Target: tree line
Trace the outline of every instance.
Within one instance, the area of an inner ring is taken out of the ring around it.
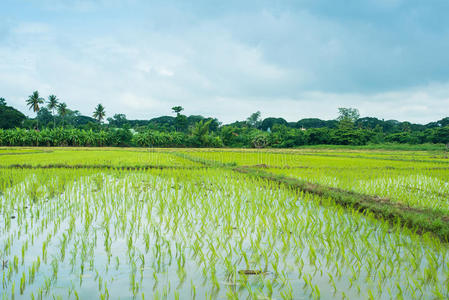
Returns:
[[[27,107],[36,114],[35,118],[26,117],[23,113],[7,104],[5,98],[0,98],[0,145],[5,146],[129,146],[152,147],[254,147],[258,148],[271,147],[286,148],[307,145],[360,145],[389,143],[408,144],[417,144],[432,143],[449,144],[449,117],[423,125],[393,120],[382,120],[372,117],[360,117],[358,110],[354,108],[339,108],[339,117],[333,120],[323,120],[316,118],[308,118],[293,122],[288,122],[284,119],[271,117],[262,119],[259,111],[254,113],[245,120],[223,125],[215,118],[183,114],[184,108],[180,106],[172,107],[173,116],[163,116],[145,120],[128,120],[124,114],[115,114],[104,123],[106,112],[105,108],[101,103],[95,107],[91,116],[84,116],[78,111],[70,109],[65,102],[61,102],[56,95],[49,95],[46,101],[36,90],[26,100]]]

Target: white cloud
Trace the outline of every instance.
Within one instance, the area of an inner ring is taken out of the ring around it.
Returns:
[[[128,92],[120,95],[117,95],[117,99],[119,103],[123,104],[124,107],[137,111],[142,111],[140,112],[156,109],[160,109],[160,105],[161,103],[153,99],[149,96],[139,95],[132,93]],[[112,116],[112,111],[111,114]]]
[[[174,75],[174,72],[164,67],[159,67],[157,70],[159,74],[163,76],[166,76],[170,77]]]
[[[34,90],[38,90],[45,96],[51,93],[58,95],[70,107],[90,116],[96,103],[103,102],[109,117],[116,113],[124,113],[130,118],[149,118],[170,113],[170,106],[179,105],[185,107],[187,114],[201,114],[218,117],[226,122],[247,118],[253,111],[261,110],[264,116],[279,116],[293,122],[306,117],[335,118],[339,107],[345,106],[358,107],[363,115],[419,122],[428,122],[447,116],[449,93],[449,78],[444,77],[446,61],[442,55],[439,65],[421,44],[405,42],[380,28],[359,22],[345,22],[315,14],[307,10],[277,11],[266,9],[198,17],[191,12],[183,12],[168,5],[162,9],[142,10],[128,18],[118,20],[105,18],[112,10],[118,16],[137,1],[78,0],[64,1],[45,0],[46,7],[63,11],[53,12],[58,16],[71,16],[68,26],[64,22],[39,19],[7,23],[8,29],[0,46],[0,90],[9,103],[25,111],[24,99]],[[383,1],[378,4],[388,10],[401,5],[400,1]],[[432,44],[444,49],[444,42],[433,37]],[[67,10],[77,11],[72,16]]]

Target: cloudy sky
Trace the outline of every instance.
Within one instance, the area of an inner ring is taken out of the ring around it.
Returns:
[[[6,98],[7,102],[32,116],[25,106],[25,99],[36,89],[45,97],[54,93],[71,108],[90,116],[97,103],[105,105],[108,116],[124,112],[129,119],[145,119],[170,114],[171,106],[182,105],[186,113],[217,117],[225,123],[243,119],[259,109],[263,117],[276,116],[292,121],[307,117],[336,118],[338,107],[356,107],[362,115],[424,123],[449,116],[449,0],[298,0],[292,1],[262,0],[191,1],[111,0],[0,0],[0,97]]]

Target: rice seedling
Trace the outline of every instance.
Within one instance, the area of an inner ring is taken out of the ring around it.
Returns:
[[[445,298],[449,296],[447,281],[449,277],[448,246],[430,233],[421,234],[398,223],[387,222],[368,213],[362,214],[355,209],[339,207],[332,199],[310,194],[260,178],[236,172],[224,166],[127,170],[120,167],[129,162],[147,164],[135,157],[149,153],[127,153],[121,161],[115,161],[118,149],[104,159],[114,168],[82,168],[0,169],[1,194],[0,199],[0,257],[3,262],[1,297],[8,298],[21,297],[36,299],[135,298],[181,298],[216,299],[225,297],[236,299],[251,297],[332,299],[337,298]],[[289,165],[291,168],[270,168],[272,172],[294,172],[294,163],[305,162],[320,164],[319,159],[336,164],[346,153],[317,154],[309,153],[216,152],[202,151],[183,153],[154,151],[159,164],[178,162],[200,166],[200,162],[192,163],[186,158],[181,160],[178,154],[197,156],[204,161],[214,159],[221,163],[232,162],[254,164],[261,163],[271,167]],[[357,166],[374,161],[378,164],[415,164],[418,171],[443,181],[446,175],[439,171],[426,170],[423,165],[430,166],[432,158],[422,155],[418,158],[427,162],[398,161],[394,155],[350,153],[358,158]],[[430,191],[440,183],[430,183],[417,176],[420,188]],[[316,166],[316,178],[321,179],[334,173],[321,171]],[[95,151],[89,150],[86,156],[94,161]],[[26,155],[54,155],[49,153],[15,155],[22,157]],[[333,175],[343,178],[351,172]],[[394,174],[405,175],[405,169]]]
[[[185,156],[192,157],[200,161],[209,163],[214,162],[263,168],[271,173],[284,175],[314,183],[358,192],[385,198],[416,207],[431,208],[449,213],[448,199],[449,195],[449,161],[441,156],[434,153],[418,152],[409,152],[347,151],[347,152],[311,150],[272,150],[255,152],[250,150],[242,151],[234,150],[230,151],[185,151]]]

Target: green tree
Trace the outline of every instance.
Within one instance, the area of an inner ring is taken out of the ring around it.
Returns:
[[[261,123],[261,118],[260,120],[261,114],[261,113],[262,112],[258,111],[254,113],[249,117],[248,117],[246,121],[247,121],[248,125],[252,127],[257,128],[259,127]]]
[[[176,113],[175,123],[175,127],[177,131],[186,131],[188,126],[188,120],[186,116],[181,114],[181,110],[182,111],[185,109],[183,107],[179,106],[176,106],[172,107],[172,112]]]
[[[183,112],[184,108],[181,106],[174,106],[173,108],[172,106],[172,110],[178,117],[180,114],[182,110]]]
[[[271,131],[270,139],[270,143],[272,147],[288,148],[295,146],[303,145],[305,141],[304,131],[300,129],[289,128],[288,126],[281,124],[275,124]]]
[[[12,107],[4,105],[0,105],[0,128],[4,129],[8,129],[22,126],[23,121],[26,119],[25,115]]]
[[[330,130],[327,128],[313,128],[306,131],[305,132],[305,139],[306,137],[307,144],[312,145],[327,144],[331,144]]]
[[[329,127],[327,124],[328,121],[323,120],[316,118],[307,118],[299,120],[296,124],[296,128],[302,128],[306,129],[315,128],[320,128]]]
[[[36,119],[36,121],[38,121],[42,129],[48,126],[49,126],[49,124],[53,122],[53,117],[51,113],[46,107],[42,107],[37,114]]]
[[[6,100],[4,98],[0,97],[0,106],[6,106]]]
[[[251,142],[253,147],[256,148],[263,148],[267,147],[269,143],[269,139],[267,135],[267,133],[260,133],[253,138]]]
[[[113,118],[109,118],[107,119],[110,127],[112,127],[123,128],[127,123],[128,125],[128,121],[125,114],[114,114]]]
[[[148,121],[147,128],[148,129],[149,129],[166,132],[173,131],[176,129],[176,119],[175,117],[167,116],[163,116],[155,118],[154,118]]]
[[[264,131],[265,131],[273,129],[273,126],[277,124],[288,126],[288,122],[284,119],[282,118],[278,118],[268,117],[270,118],[266,118],[261,122],[260,129]]]
[[[95,109],[93,116],[97,121],[101,123],[104,118],[106,114],[104,106],[102,104],[98,104]]]
[[[31,109],[36,113],[40,110],[40,106],[39,105],[44,103],[44,99],[40,97],[39,93],[38,91],[34,91],[29,97],[26,101],[26,103],[31,111]],[[38,121],[37,123],[37,129],[39,126]]]
[[[209,127],[211,123],[213,120],[211,119],[207,121],[202,120],[196,123],[192,130],[192,134],[194,137],[197,143],[202,146],[206,146],[207,142],[207,137],[209,133]]]
[[[350,130],[351,131],[354,130],[355,124],[355,122],[359,119],[360,115],[358,110],[354,108],[338,108],[339,112],[339,116],[337,117],[338,123],[338,130],[343,131],[345,131],[345,134],[348,134]]]
[[[449,125],[441,128],[435,128],[433,131],[431,136],[432,142],[437,143],[443,143],[447,145],[449,145]]]
[[[360,115],[358,109],[354,108],[338,108],[339,114],[338,118],[336,119],[339,121],[347,120],[352,122],[353,123],[357,121],[359,119]]]
[[[180,114],[176,116],[175,121],[175,126],[176,130],[184,132],[187,131],[188,127],[188,120],[186,116],[182,114]]]
[[[57,107],[58,113],[61,118],[62,118],[62,123],[64,128],[64,120],[65,116],[67,113],[67,107],[66,103],[62,102],[64,103],[59,103]]]
[[[53,119],[53,126],[55,129],[55,109],[57,109],[59,101],[59,100],[55,95],[51,95],[48,97],[47,108],[52,111]]]

